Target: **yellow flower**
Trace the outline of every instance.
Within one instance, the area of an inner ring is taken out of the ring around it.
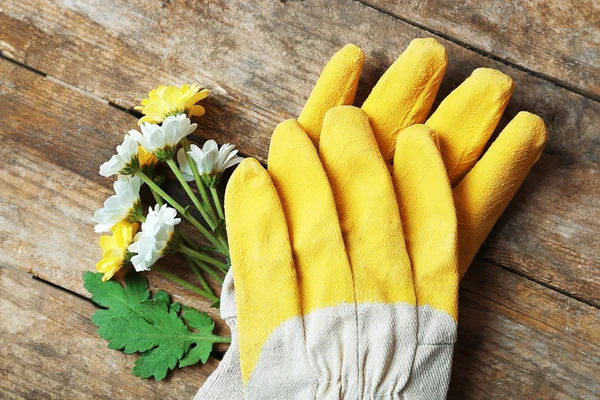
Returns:
[[[138,156],[140,167],[141,168],[152,168],[157,164],[158,160],[153,154],[145,150],[142,146],[138,146]]]
[[[206,89],[201,90],[197,84],[193,84],[191,87],[184,85],[179,88],[175,86],[160,86],[149,92],[148,98],[143,100],[140,106],[136,106],[135,110],[141,111],[145,116],[140,119],[138,125],[147,122],[154,124],[160,124],[167,116],[185,113],[190,117],[203,115],[205,111],[204,107],[195,104],[199,101],[207,97],[210,92]]]
[[[114,274],[125,265],[128,246],[133,242],[133,239],[138,229],[138,223],[119,222],[111,229],[113,236],[105,235],[101,236],[99,242],[103,252],[103,257],[96,265],[96,269],[104,275],[102,279],[104,281],[111,279]]]

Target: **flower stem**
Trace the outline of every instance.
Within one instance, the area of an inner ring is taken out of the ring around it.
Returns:
[[[218,220],[213,206],[209,200],[207,193],[202,181],[196,165],[195,161],[189,157],[187,153],[190,149],[189,141],[185,138],[182,138],[182,143],[185,153],[187,159],[193,173],[194,179],[198,189],[203,201],[207,208],[207,210],[213,219],[216,225]]]
[[[206,291],[214,295],[214,293],[200,272],[200,271],[197,266],[189,256],[184,256],[190,268],[193,272],[202,285],[205,291]]]
[[[154,189],[150,188],[150,190],[156,202],[159,206],[162,206],[164,204],[163,200]]]
[[[223,209],[220,202],[216,187],[212,186],[211,186],[210,190],[211,190],[212,197],[215,205],[220,219],[224,220],[225,219]]]
[[[192,201],[212,230],[214,230],[216,226],[211,217],[207,213],[207,212],[198,199],[187,182],[185,180],[175,162],[172,158],[166,161],[169,166]]]
[[[192,249],[182,244],[177,247],[177,250],[184,254],[192,258],[200,260],[208,263],[215,266],[222,272],[227,273],[227,264],[217,260],[205,254]]]
[[[214,279],[221,284],[224,282],[222,278],[216,273],[206,264],[200,260],[192,258],[191,258],[194,263],[213,278]]]
[[[183,280],[155,265],[152,270],[157,272],[166,278],[194,292],[206,298],[215,302],[219,301],[218,297],[213,294],[207,292]]]
[[[153,190],[165,200],[183,216],[211,242],[221,252],[226,255],[228,254],[228,250],[222,244],[214,235],[214,234],[201,225],[200,222],[187,212],[184,208],[165,192],[151,179],[142,172],[138,170],[135,174],[138,176]]]

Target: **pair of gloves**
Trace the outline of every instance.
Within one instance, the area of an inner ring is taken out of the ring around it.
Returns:
[[[481,156],[513,92],[513,80],[500,72],[485,68],[477,69],[428,116],[447,65],[446,49],[434,39],[415,39],[382,77],[360,109],[352,106],[363,61],[363,53],[357,46],[348,45],[331,57],[298,119],[285,121],[278,125],[271,139],[267,172],[256,159],[248,158],[239,165],[227,185],[225,204],[232,268],[226,278],[221,301],[221,315],[231,328],[232,344],[218,368],[195,396],[199,400],[267,399],[444,399],[447,393],[458,318],[458,285],[473,257],[544,148],[547,134],[543,121],[532,113],[520,112]]]

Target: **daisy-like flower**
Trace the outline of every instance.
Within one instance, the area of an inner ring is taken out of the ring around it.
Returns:
[[[159,124],[169,116],[173,116],[182,113],[186,113],[189,117],[196,116],[202,116],[205,112],[205,108],[195,103],[207,97],[210,92],[206,89],[201,90],[197,84],[193,84],[191,87],[184,85],[179,88],[175,86],[160,86],[150,92],[147,99],[142,100],[141,105],[134,108],[145,115],[138,122],[140,125],[147,122],[150,123]]]
[[[177,146],[182,139],[191,133],[196,129],[197,124],[192,124],[189,118],[184,114],[177,114],[179,115],[167,117],[161,125],[144,123],[140,126],[142,133],[132,129],[129,133],[145,150],[154,154],[159,161],[166,161],[174,157]]]
[[[145,220],[142,224],[141,230],[135,237],[134,242],[128,248],[129,252],[136,254],[131,257],[131,262],[137,272],[150,270],[151,266],[168,251],[170,242],[173,236],[175,225],[179,224],[181,218],[176,218],[177,214],[176,210],[164,204],[162,206],[156,205],[154,209],[150,208]]]
[[[218,182],[224,170],[241,162],[243,158],[238,156],[234,145],[228,144],[223,145],[220,149],[214,140],[207,140],[202,148],[192,144],[187,154],[194,162],[203,180],[212,186]],[[193,180],[192,170],[182,149],[180,149],[177,155],[178,160],[182,174],[186,180]]]
[[[142,213],[140,198],[140,189],[142,182],[140,178],[136,176],[130,177],[124,176],[120,176],[118,180],[114,182],[115,195],[109,197],[104,203],[104,207],[96,211],[92,219],[97,224],[94,228],[95,232],[108,232],[116,224],[122,221],[133,222],[139,221]]]
[[[112,236],[108,235],[101,236],[99,242],[103,252],[103,257],[96,265],[97,271],[104,274],[102,281],[108,281],[120,269],[130,263],[127,259],[128,248],[132,242],[137,230],[137,224],[133,224],[126,222],[118,222],[112,229]]]
[[[117,174],[126,175],[131,175],[139,168],[138,151],[138,144],[134,138],[126,133],[123,143],[116,147],[117,154],[112,156],[108,162],[103,163],[100,167],[100,175],[107,177]]]

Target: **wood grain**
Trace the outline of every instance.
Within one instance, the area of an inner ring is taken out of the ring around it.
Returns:
[[[0,267],[0,335],[2,344],[0,350],[0,399],[176,399],[191,398],[197,389],[218,365],[218,361],[212,358],[206,364],[174,370],[164,381],[142,380],[129,373],[137,357],[108,349],[105,342],[96,333],[96,327],[89,319],[97,309],[93,303],[73,294],[32,278],[24,273]]]
[[[2,107],[0,138],[2,145],[0,149],[2,190],[0,196],[0,264],[22,269],[42,279],[86,297],[91,296],[83,287],[81,276],[83,270],[94,270],[101,253],[98,243],[99,234],[94,233],[91,218],[94,212],[112,192],[112,179],[103,178],[98,173],[99,165],[114,152],[114,147],[122,141],[123,130],[136,127],[136,118],[94,98],[84,95],[5,60],[0,60],[0,76],[6,77],[0,87],[0,103]],[[211,302],[151,272],[148,276],[152,287],[165,289],[176,300],[208,312],[217,323],[217,332],[229,334],[227,326],[220,320],[218,312],[210,307]],[[160,261],[163,267],[192,282],[196,279],[180,258],[170,257]]]
[[[600,99],[600,16],[600,4],[592,0],[559,1],[535,0],[526,2],[517,0],[501,1],[483,1],[479,0],[459,1],[433,1],[413,0],[405,1],[383,0],[358,0],[381,11],[418,25],[458,42],[549,78],[595,99]]]
[[[600,310],[548,289],[529,280],[485,262],[478,262],[476,267],[463,281],[461,286],[458,341],[455,350],[453,370],[449,399],[597,399],[600,395]]]
[[[353,42],[363,47],[367,56],[363,80],[359,88],[359,103],[376,80],[413,38],[431,35],[420,29],[359,3],[341,0],[300,2],[216,1],[125,2],[84,0],[76,2],[26,0],[7,2],[0,15],[0,46],[4,55],[126,108],[134,106],[149,89],[159,84],[197,81],[213,90],[197,137],[237,144],[243,153],[265,160],[270,134],[275,124],[298,113],[322,67],[332,53],[346,43]],[[596,238],[600,229],[600,210],[596,204],[599,197],[600,103],[441,39],[448,50],[450,63],[440,94],[444,96],[480,65],[501,69],[515,80],[516,89],[501,127],[521,109],[539,114],[547,122],[550,138],[546,151],[481,252],[485,259],[512,269],[535,280],[564,291],[592,304],[600,305],[600,255],[600,242]],[[103,146],[101,150],[107,157],[111,146]]]

